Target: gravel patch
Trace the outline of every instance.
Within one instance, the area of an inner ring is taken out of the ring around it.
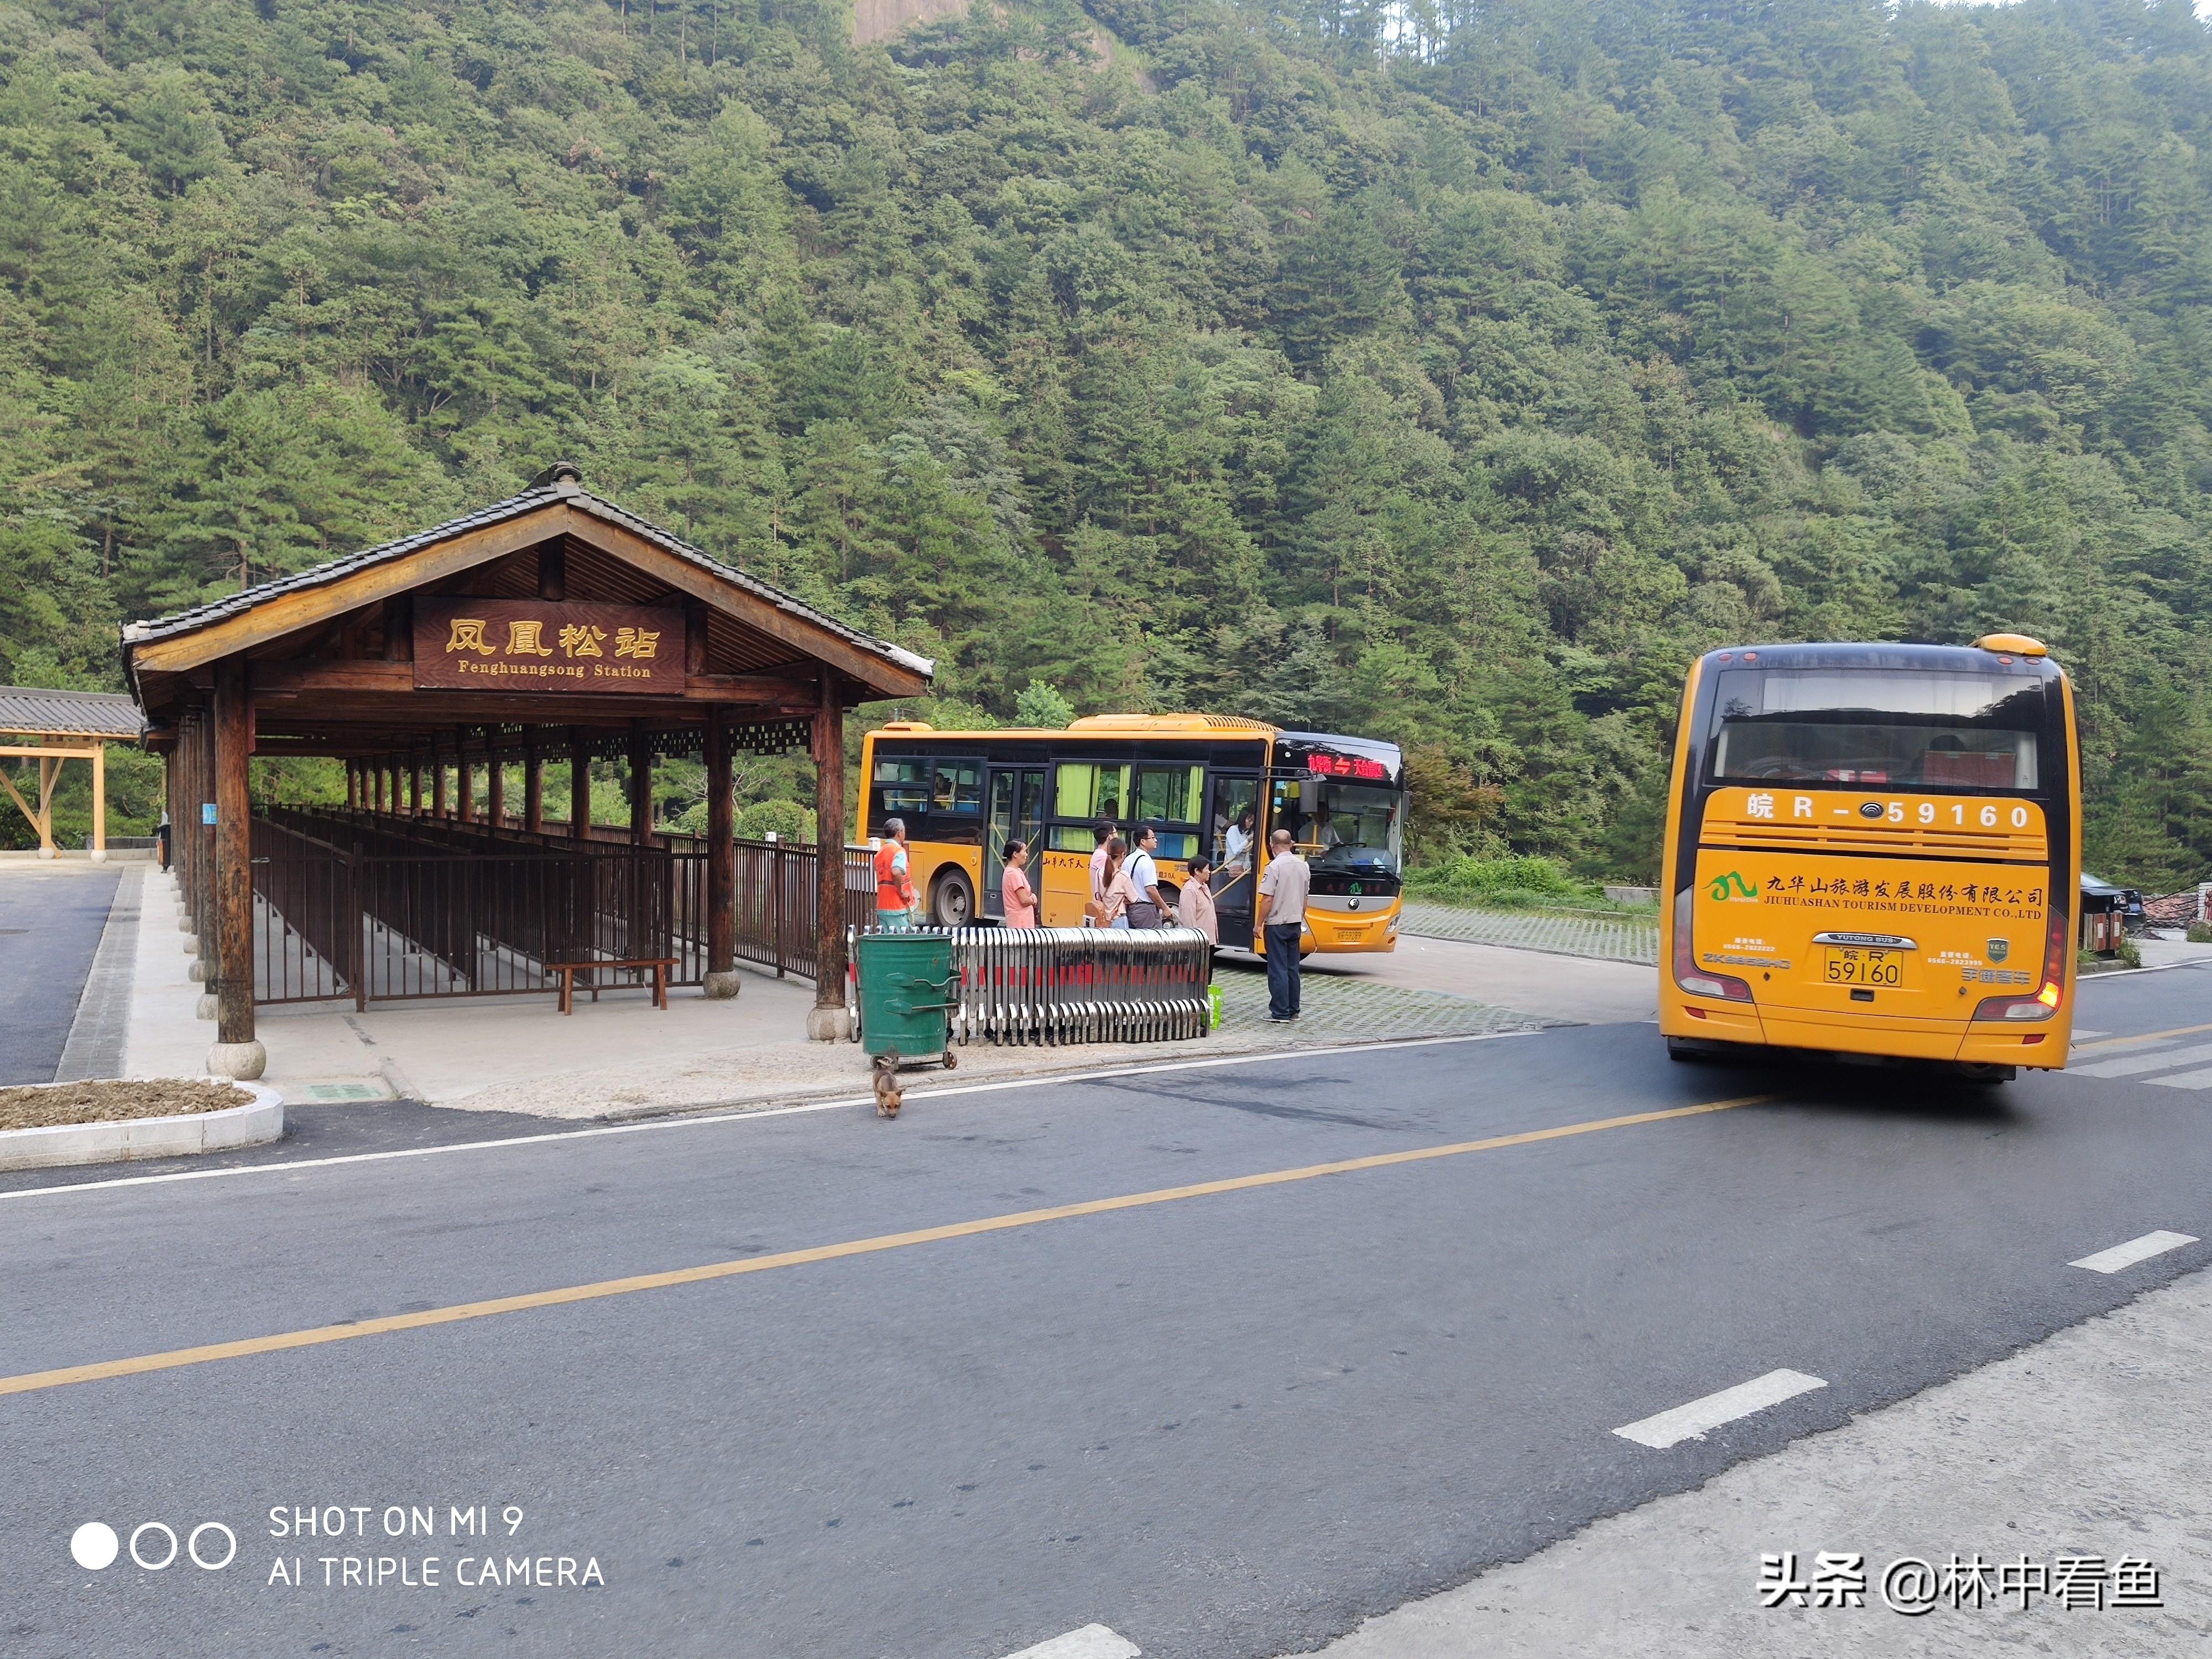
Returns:
[[[67,1126],[209,1112],[250,1104],[256,1097],[231,1085],[177,1079],[86,1081],[52,1086],[0,1089],[0,1131]]]

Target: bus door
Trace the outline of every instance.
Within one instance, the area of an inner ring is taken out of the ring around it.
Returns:
[[[1207,818],[1209,846],[1217,867],[1211,879],[1222,943],[1249,949],[1255,934],[1254,911],[1260,836],[1264,833],[1259,819],[1260,781],[1256,774],[1216,773],[1211,779],[1212,797]]]
[[[1002,878],[1006,865],[1006,849],[1009,840],[1021,839],[1030,849],[1029,871],[1032,889],[1042,892],[1046,772],[1044,767],[993,767],[988,781],[988,813],[985,854],[985,890],[981,897],[982,915],[1004,919]]]

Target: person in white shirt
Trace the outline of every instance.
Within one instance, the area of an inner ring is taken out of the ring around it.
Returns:
[[[1226,830],[1223,856],[1224,867],[1234,869],[1243,868],[1248,863],[1254,837],[1255,820],[1253,813],[1247,810]]]
[[[1312,843],[1320,850],[1325,851],[1344,845],[1342,838],[1334,825],[1329,807],[1325,802],[1317,805],[1312,823]]]
[[[1158,888],[1158,873],[1155,860],[1158,846],[1158,831],[1149,823],[1138,829],[1135,848],[1124,866],[1124,875],[1132,896],[1129,910],[1129,925],[1133,928],[1153,928],[1164,925],[1168,909]]]

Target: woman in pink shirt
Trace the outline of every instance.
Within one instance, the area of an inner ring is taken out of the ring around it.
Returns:
[[[1010,840],[1006,848],[1006,865],[1001,881],[1004,925],[1009,927],[1033,928],[1037,926],[1036,896],[1025,874],[1027,848],[1021,840]]]
[[[1188,861],[1187,878],[1180,891],[1176,906],[1176,926],[1202,930],[1216,945],[1219,943],[1218,924],[1216,908],[1208,883],[1212,871],[1210,860],[1202,854]]]

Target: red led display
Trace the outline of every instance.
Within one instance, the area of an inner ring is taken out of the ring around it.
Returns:
[[[1315,775],[1378,781],[1388,781],[1389,770],[1382,763],[1365,757],[1336,755],[1311,754],[1308,757],[1309,770]]]

